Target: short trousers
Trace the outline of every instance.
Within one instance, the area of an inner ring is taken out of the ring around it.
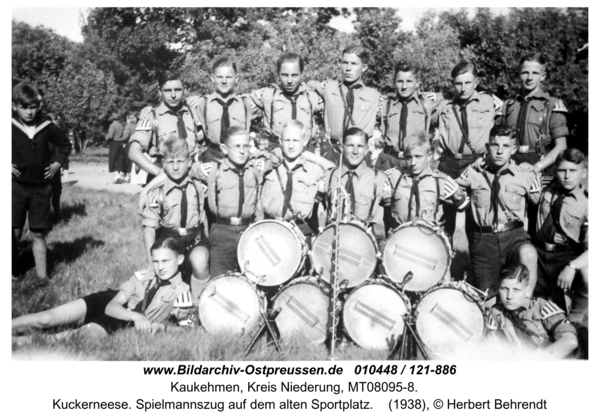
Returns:
[[[12,182],[12,225],[13,229],[23,229],[25,222],[28,218],[30,230],[43,230],[48,227],[48,223],[50,211],[50,200],[52,193],[52,188],[50,183],[39,185],[32,185],[22,184],[14,180]]]
[[[115,332],[115,331],[133,326],[134,322],[116,319],[105,314],[106,307],[110,302],[118,293],[118,291],[109,289],[101,292],[93,293],[82,298],[86,304],[87,309],[83,324],[95,323],[101,326],[109,333]]]

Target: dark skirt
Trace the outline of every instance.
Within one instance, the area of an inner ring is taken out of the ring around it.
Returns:
[[[123,169],[123,162],[124,156],[123,143],[120,141],[111,141],[109,148],[109,172],[113,172],[117,171],[121,172]]]

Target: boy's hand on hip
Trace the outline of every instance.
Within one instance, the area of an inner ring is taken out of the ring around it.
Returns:
[[[44,175],[45,179],[49,179],[53,178],[57,171],[60,169],[61,165],[57,162],[53,162],[46,168],[45,169],[45,173]]]

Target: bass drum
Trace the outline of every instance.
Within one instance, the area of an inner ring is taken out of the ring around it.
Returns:
[[[426,293],[417,304],[414,312],[416,329],[420,338],[429,350],[431,358],[455,358],[470,349],[475,348],[484,336],[486,329],[483,303],[466,287],[462,287],[457,283],[451,283],[433,289]]]
[[[418,292],[427,290],[436,285],[443,280],[450,267],[452,253],[449,241],[443,230],[421,221],[404,223],[393,231],[386,243],[383,255],[383,267],[386,274],[389,279],[400,286],[405,290]]]
[[[355,222],[340,223],[339,277],[341,283],[347,282],[346,287],[353,288],[364,282],[371,277],[377,265],[379,253],[375,238],[362,224]],[[334,235],[334,224],[330,224],[315,238],[311,255],[312,264],[316,273],[322,272],[322,279],[330,284]]]
[[[264,220],[255,223],[245,230],[240,239],[238,246],[238,263],[242,270],[250,275],[256,276],[256,282],[262,286],[278,286],[294,278],[303,267],[308,249],[304,236],[294,223],[275,220]]]
[[[326,339],[329,303],[329,294],[311,277],[303,277],[292,281],[277,293],[272,300],[272,309],[281,308],[281,311],[275,319],[276,324],[281,335],[284,339],[296,334],[302,335],[312,343],[317,344],[324,343]]]
[[[380,280],[372,280],[358,287],[351,292],[344,303],[342,316],[344,329],[350,338],[359,346],[367,349],[384,350],[390,352],[401,338],[404,330],[404,315],[410,312],[410,301],[392,285]]]
[[[209,281],[200,295],[199,300],[199,317],[201,325],[210,333],[217,333],[221,332],[244,335],[253,333],[258,327],[262,319],[261,312],[264,308],[264,303],[261,292],[257,291],[255,285],[246,278],[238,274],[226,274]]]

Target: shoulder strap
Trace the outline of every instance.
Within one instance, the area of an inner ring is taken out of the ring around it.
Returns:
[[[392,203],[395,202],[395,198],[398,187],[405,175],[404,173],[401,173],[399,179],[398,177],[398,181],[396,183],[392,193]]]
[[[431,120],[431,113],[429,109],[426,105],[426,99],[422,94],[421,92],[418,92],[418,97],[421,103],[421,105],[425,115],[424,120],[424,130],[429,133],[429,128]]]
[[[152,108],[151,112],[152,112],[153,119],[151,129],[151,137],[149,150],[153,147],[157,146],[158,130],[158,120],[156,114],[155,108]]]
[[[310,91],[306,90],[305,92],[307,100],[309,105],[310,111],[310,129],[311,136],[312,138],[312,134],[314,125],[314,118],[313,114],[314,114],[313,106],[312,102],[310,98]]]
[[[277,88],[276,86],[273,86],[273,92],[271,100],[270,111],[270,124],[271,134],[274,134],[273,130],[274,118],[274,99],[276,94]]]
[[[218,182],[218,178],[220,174],[221,165],[221,161],[217,161],[217,168],[215,174],[214,182],[215,202],[216,212],[218,217],[220,217],[219,206],[219,195]]]
[[[389,128],[389,115],[391,107],[392,98],[388,98],[386,105],[386,108],[384,122],[384,137],[387,137],[387,133]]]
[[[373,199],[371,203],[369,211],[367,220],[371,220],[372,214],[377,197],[377,187],[378,175],[379,171],[375,170],[374,169],[374,173],[373,194]]]

